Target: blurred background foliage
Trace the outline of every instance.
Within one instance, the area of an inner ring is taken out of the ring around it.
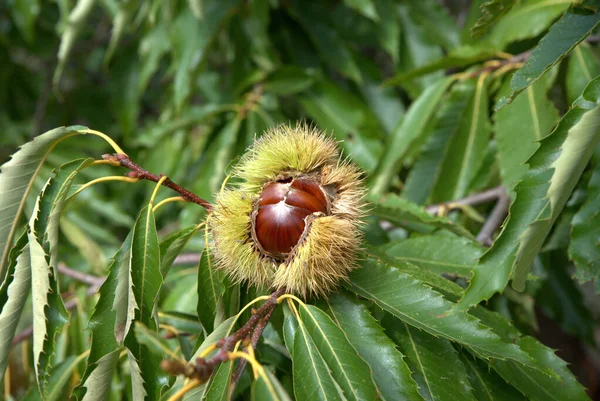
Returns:
[[[56,126],[81,124],[109,134],[146,170],[165,174],[202,197],[210,200],[235,161],[256,136],[279,124],[306,120],[342,140],[344,150],[364,171],[374,194],[394,193],[420,205],[452,201],[500,184],[512,189],[528,169],[523,164],[538,146],[534,142],[549,134],[560,118],[600,70],[597,37],[590,36],[510,104],[495,112],[494,104],[511,91],[510,76],[572,2],[565,0],[504,1],[506,10],[488,12],[480,7],[485,1],[392,0],[77,0],[8,0],[0,3],[0,162],[6,162],[17,146]],[[488,306],[510,318],[523,332],[537,335],[577,365],[572,367],[593,395],[598,393],[598,357],[593,348],[598,335],[596,323],[600,310],[592,288],[572,279],[571,258],[580,264],[574,276],[583,282],[597,279],[599,269],[593,242],[582,254],[571,243],[571,230],[596,231],[597,212],[600,151],[596,152],[534,264],[532,274],[540,278],[529,283],[523,294],[510,289],[490,299]],[[153,185],[115,183],[93,186],[80,194],[61,221],[63,263],[100,277],[132,225]],[[196,269],[183,267],[169,274],[161,303],[161,309],[196,315]],[[31,194],[38,194],[51,169],[76,157],[98,157],[99,139],[86,135],[61,143],[49,158]],[[205,211],[195,205],[172,204],[164,207],[156,217],[161,238],[200,221]],[[59,349],[58,355],[77,355],[89,348],[89,340],[79,333],[88,321],[92,303],[81,288],[65,279],[62,284],[78,298],[78,312],[66,334],[81,337],[76,350]],[[448,218],[476,234],[494,205],[488,204],[451,213]],[[366,228],[368,240],[372,246],[410,237],[406,229],[383,229],[376,218]],[[12,387],[17,395],[28,381],[27,345],[24,341],[22,369],[13,369]],[[114,168],[100,166],[80,173],[87,180],[114,173]],[[205,244],[202,238],[190,240],[186,252],[200,252]],[[512,55],[523,55],[504,68],[486,62],[511,60]],[[410,249],[388,251],[410,258]],[[482,252],[475,247],[469,255],[475,260]],[[21,325],[26,328],[31,317],[25,316]],[[241,301],[231,300],[233,312]],[[34,196],[25,210],[32,211]]]

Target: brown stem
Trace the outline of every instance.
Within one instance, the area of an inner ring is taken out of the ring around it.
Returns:
[[[495,200],[499,199],[503,196],[507,196],[505,190],[503,186],[499,186],[482,192],[468,196],[464,198],[449,202],[427,206],[426,209],[429,213],[438,214],[440,210],[446,208],[450,205],[472,206],[481,204],[489,202]]]
[[[57,268],[58,272],[65,276],[72,278],[78,281],[89,285],[98,287],[104,282],[105,278],[87,274],[70,268],[60,261]]]
[[[127,175],[132,178],[144,179],[158,183],[163,176],[164,175],[157,175],[149,172],[132,161],[127,155],[121,154],[106,154],[101,157],[105,160],[109,160],[114,162],[118,162],[121,166],[125,167],[131,170]],[[179,193],[184,199],[197,204],[203,207],[209,212],[212,208],[212,204],[209,202],[201,198],[167,178],[162,185],[163,185]]]
[[[497,229],[501,226],[508,212],[510,205],[510,198],[504,193],[502,193],[495,206],[476,238],[481,243],[487,246],[491,246],[493,242],[493,235]]]
[[[265,303],[259,308],[255,310],[250,318],[240,329],[228,336],[216,342],[216,347],[220,350],[209,358],[200,358],[196,359],[193,369],[179,365],[173,361],[168,361],[162,364],[163,369],[173,374],[183,374],[188,377],[197,379],[202,382],[206,382],[217,367],[222,363],[229,360],[229,353],[240,340],[244,344],[249,342],[255,345],[260,337],[273,312],[277,305],[277,299],[285,293],[285,288],[280,288],[272,293]]]

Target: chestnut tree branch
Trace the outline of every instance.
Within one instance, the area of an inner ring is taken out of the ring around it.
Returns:
[[[163,175],[152,174],[135,163],[126,154],[106,154],[102,156],[103,159],[118,163],[120,165],[129,169],[131,171],[126,175],[131,178],[144,179],[158,183]],[[197,204],[203,207],[209,212],[212,208],[212,204],[209,202],[199,197],[190,191],[184,188],[167,178],[167,179],[161,184],[179,193],[184,199]]]
[[[510,205],[510,198],[506,193],[502,193],[497,202],[494,208],[476,237],[477,241],[487,246],[491,246],[493,242],[493,235],[502,224],[506,216],[507,216]]]
[[[285,293],[285,288],[280,288],[272,293],[271,295],[260,308],[253,310],[253,314],[248,320],[240,329],[228,336],[216,342],[215,346],[218,350],[213,356],[206,358],[197,358],[193,365],[183,366],[174,361],[165,361],[162,365],[163,369],[169,373],[174,374],[182,374],[190,378],[196,379],[203,383],[207,381],[218,366],[222,363],[229,360],[229,354],[238,342],[242,342],[243,345],[250,344],[256,345],[273,312],[278,305],[277,301],[279,297]]]
[[[434,214],[438,214],[441,210],[451,208],[451,206],[473,206],[493,201],[499,199],[503,196],[506,196],[505,188],[502,186],[498,186],[479,193],[474,194],[458,200],[431,205],[426,207],[427,212]]]

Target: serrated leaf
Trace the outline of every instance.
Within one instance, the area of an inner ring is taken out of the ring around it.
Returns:
[[[369,196],[369,201],[373,203],[371,213],[376,216],[398,226],[405,227],[418,232],[426,233],[430,233],[436,229],[446,229],[457,234],[469,238],[473,238],[468,230],[444,217],[434,216],[430,214],[421,206],[399,197],[394,194],[389,194],[381,197],[375,196]]]
[[[137,220],[133,229],[133,233],[131,251],[131,270],[130,270],[133,292],[138,309],[136,313],[136,320],[141,322],[151,329],[156,330],[157,324],[153,314],[159,292],[163,282],[160,270],[160,253],[155,221],[152,205],[150,205],[141,210]]]
[[[158,394],[149,394],[146,390],[146,383],[149,387],[153,385],[151,383],[147,383],[143,376],[140,365],[131,351],[128,350],[127,353],[129,364],[129,368],[131,379],[132,400],[145,400],[147,396],[153,397],[155,398],[150,398],[151,400],[158,399]]]
[[[23,401],[57,401],[64,398],[68,393],[70,380],[74,372],[83,359],[88,356],[86,352],[78,356],[69,356],[64,360],[58,364],[52,370],[49,377],[46,395],[42,397],[38,389],[33,386],[28,393],[23,399]]]
[[[555,24],[553,24],[549,31],[539,43],[523,67],[518,70],[511,78],[509,95],[500,99],[495,106],[497,110],[513,100],[520,92],[531,85],[561,60],[593,31],[600,23],[600,13],[595,13],[578,6],[572,5]]]
[[[155,400],[159,399],[163,388],[169,386],[169,378],[165,372],[160,368],[160,364],[162,357],[153,353],[147,346],[138,341],[134,331],[130,331],[125,341],[128,352],[131,374],[133,397],[132,399],[139,400]],[[148,338],[142,337],[145,341]]]
[[[550,373],[547,369],[538,365],[524,352],[515,345],[502,341],[500,337],[474,317],[461,311],[453,310],[456,304],[446,300],[443,296],[426,285],[399,271],[395,268],[373,260],[368,260],[363,263],[363,268],[353,271],[350,276],[349,288],[357,294],[373,301],[382,308],[414,327],[421,329],[432,335],[444,338],[458,343],[474,352],[483,359],[505,359],[515,361],[521,364]]]
[[[296,322],[294,326],[288,325],[288,334],[286,337],[286,345],[292,357],[294,389],[294,394],[296,399],[324,400],[328,401],[333,400],[346,400],[342,390],[336,382],[332,375],[331,371],[308,333],[306,326],[300,320],[292,319]],[[293,347],[289,348],[289,342],[293,337]]]
[[[369,365],[373,379],[381,399],[390,401],[395,400],[421,400],[417,389],[417,385],[411,377],[411,372],[406,363],[403,355],[385,333],[383,329],[371,314],[367,306],[356,297],[351,296],[347,293],[341,292],[333,295],[326,301],[327,311],[344,333],[349,342],[363,360]]]
[[[91,163],[93,159],[72,161],[60,167],[47,182],[38,198],[29,223],[28,235],[31,265],[33,320],[33,345],[34,367],[36,374],[36,379],[41,394],[46,397],[46,385],[56,345],[55,341],[62,328],[70,320],[59,291],[56,268],[58,262],[57,249],[59,221],[70,188],[77,173]]]
[[[499,375],[489,369],[488,365],[482,361],[472,357],[469,354],[461,353],[463,363],[468,372],[474,396],[479,401],[526,401],[526,398],[514,388],[506,383]]]
[[[472,393],[468,376],[456,350],[448,340],[436,338],[431,335],[411,327],[395,318],[388,315],[388,319],[384,319],[384,324],[389,333],[396,341],[400,349],[406,356],[406,361],[412,372],[412,376],[419,386],[419,391],[422,397],[427,400],[475,400]]]
[[[512,103],[494,113],[494,130],[498,145],[498,159],[502,181],[505,187],[511,189],[527,171],[525,163],[538,147],[538,141],[547,136],[558,121],[558,112],[546,95],[553,81],[546,75],[515,98]],[[510,89],[507,81],[500,91],[499,97],[506,95]]]
[[[369,367],[360,357],[348,341],[343,332],[324,312],[315,306],[301,304],[299,308],[299,324],[302,336],[307,335],[315,348],[314,351],[318,352],[329,369],[333,380],[341,389],[345,398],[358,400],[369,399],[374,399],[376,390],[371,378]],[[298,358],[297,345],[295,344],[294,358]],[[294,342],[297,343],[301,337],[298,333]],[[292,364],[295,366],[301,362],[294,359]],[[298,377],[294,368],[294,380]]]
[[[569,246],[569,256],[573,261],[577,269],[574,276],[579,282],[595,281],[596,294],[600,292],[600,250],[600,168],[598,165],[595,169],[588,185],[588,199],[575,215],[571,223],[572,227],[571,238]]]
[[[473,276],[463,298],[459,304],[459,308],[467,308],[489,298],[496,292],[501,291],[512,276],[514,289],[522,289],[532,262],[547,235],[570,195],[593,152],[595,145],[600,138],[600,79],[596,79],[587,87],[585,92],[565,115],[550,135],[543,139],[537,151],[528,161],[529,171],[515,188],[516,198],[510,208],[509,219],[493,246],[481,258],[475,268]]]
[[[505,49],[510,43],[536,37],[545,31],[571,4],[571,0],[530,0],[514,6],[492,29],[488,37],[489,41],[498,49]]]
[[[92,342],[85,372],[79,384],[74,393],[79,400],[106,400],[110,391],[112,377],[115,370],[121,348],[115,334],[115,329],[118,313],[127,314],[114,310],[115,300],[119,283],[119,277],[122,259],[127,259],[131,251],[131,233],[130,233],[112,260],[107,278],[99,290],[99,298],[87,327],[91,330]]]
[[[3,327],[0,331],[0,376],[4,377],[5,372],[9,361],[9,354],[12,348],[12,343],[23,309],[31,288],[30,253],[27,242],[28,238],[27,233],[23,232],[11,250],[8,259],[7,274],[0,290],[0,327]],[[0,392],[4,391],[4,381],[0,385]]]
[[[123,345],[123,342],[129,331],[131,324],[135,317],[135,311],[139,308],[134,295],[131,273],[132,254],[131,250],[132,244],[133,230],[126,238],[121,248],[118,258],[115,257],[113,268],[118,271],[117,282],[112,309],[115,313],[114,333],[116,341],[119,345]]]
[[[264,371],[265,375],[260,375],[253,383],[252,387],[251,400],[256,401],[291,401],[291,399],[281,384],[273,374],[269,370],[265,369]]]
[[[423,268],[440,274],[447,273],[463,276],[468,276],[483,252],[483,248],[473,241],[463,238],[447,236],[436,236],[430,235],[410,238],[405,240],[393,241],[378,248],[387,255],[397,260],[411,263]]]
[[[398,127],[391,135],[388,143],[378,165],[377,170],[374,176],[371,192],[380,195],[386,192],[395,175],[401,167],[401,163],[406,152],[413,142],[419,139],[427,133],[426,127],[428,122],[433,116],[437,106],[446,90],[453,81],[453,78],[445,78],[425,90],[415,101],[408,110],[405,116]]]
[[[453,85],[448,96],[441,103],[434,117],[426,128],[431,131],[427,136],[427,141],[423,144],[423,149],[416,152],[418,157],[415,163],[408,173],[402,191],[402,197],[419,204],[424,204],[430,196],[432,188],[440,174],[443,160],[449,140],[456,134],[462,113],[466,109],[471,93],[469,88],[465,89],[464,85]]]
[[[583,92],[586,86],[596,77],[600,74],[600,61],[592,48],[588,44],[584,42],[575,47],[569,57],[566,76],[566,85],[565,85],[568,103],[572,104]]]
[[[523,393],[530,399],[539,401],[544,400],[589,400],[583,387],[568,368],[566,363],[554,354],[554,350],[550,349],[531,337],[522,335],[514,326],[498,313],[492,312],[482,307],[477,307],[471,312],[486,324],[493,328],[505,341],[514,343],[534,358],[539,365],[544,366],[554,372],[555,376],[550,376],[536,369],[511,361],[493,360],[490,365],[502,378]]]
[[[18,220],[24,207],[27,196],[30,191],[42,165],[46,159],[48,154],[58,142],[70,136],[76,135],[78,130],[87,128],[82,126],[60,127],[36,137],[33,141],[22,146],[12,157],[9,161],[2,165],[0,177],[0,209],[2,213],[0,220],[0,277],[4,276],[8,255]]]
[[[560,375],[561,380],[551,379],[541,372],[522,365],[500,360],[492,361],[492,367],[506,380],[522,392],[532,401],[561,401],[565,400],[586,401],[590,400],[583,387],[571,373],[566,363],[556,356],[552,350],[543,346],[531,337],[523,337],[517,343],[520,348],[524,350],[540,363],[550,367]]]
[[[222,314],[225,312],[218,309],[223,308],[222,299],[225,289],[221,272],[216,269],[209,250],[206,247],[202,253],[198,267],[198,297],[197,312],[200,320],[208,332],[213,331],[215,320],[218,314]]]
[[[443,161],[440,167],[440,172],[432,190],[431,201],[436,202],[448,201],[462,198],[469,193],[470,186],[484,160],[491,129],[489,122],[489,114],[486,75],[482,74],[479,78],[473,88],[472,95],[467,106],[460,117],[456,131],[449,141]]]
[[[473,38],[477,38],[483,35],[488,29],[505,15],[518,2],[515,0],[493,0],[484,3],[480,6],[482,15],[471,29],[471,34]]]

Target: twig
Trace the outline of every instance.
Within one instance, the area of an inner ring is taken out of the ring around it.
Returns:
[[[275,309],[271,309],[259,322],[255,328],[252,336],[251,345],[253,349],[256,349],[263,332],[267,325],[274,310]],[[245,368],[248,362],[246,359],[241,359],[237,369],[233,375],[231,381],[229,394],[231,395],[234,393],[237,386]]]
[[[215,369],[223,362],[229,360],[229,353],[235,346],[238,342],[247,343],[257,343],[277,304],[277,299],[285,293],[285,289],[281,288],[272,293],[262,306],[254,311],[249,320],[240,329],[228,336],[216,342],[215,347],[220,350],[209,358],[198,358],[193,365],[182,366],[175,361],[167,361],[161,365],[164,370],[172,374],[183,374],[189,378],[200,380],[202,383],[207,381]]]
[[[105,278],[87,274],[76,270],[74,270],[68,267],[63,263],[59,261],[58,266],[58,272],[65,276],[72,278],[78,281],[89,285],[98,287],[104,282]]]
[[[508,212],[510,204],[510,199],[505,192],[502,192],[493,210],[476,237],[477,241],[487,246],[491,246],[493,242],[493,235],[497,229],[501,226]]]
[[[186,253],[178,255],[173,262],[173,266],[186,265],[195,264],[199,263],[201,257],[201,253],[197,252],[192,252],[194,253]]]
[[[464,198],[449,202],[431,205],[426,207],[427,212],[434,214],[438,214],[442,210],[450,208],[453,206],[473,206],[499,199],[503,196],[506,196],[504,186],[499,186],[482,192],[468,196]]]
[[[125,154],[106,154],[101,157],[105,160],[109,160],[118,163],[122,166],[131,170],[127,175],[128,177],[133,178],[149,180],[158,183],[163,175],[157,175],[149,172],[135,163]],[[177,192],[185,199],[191,202],[193,202],[203,207],[209,212],[212,208],[212,204],[209,202],[201,198],[167,178],[163,183],[163,185]]]

